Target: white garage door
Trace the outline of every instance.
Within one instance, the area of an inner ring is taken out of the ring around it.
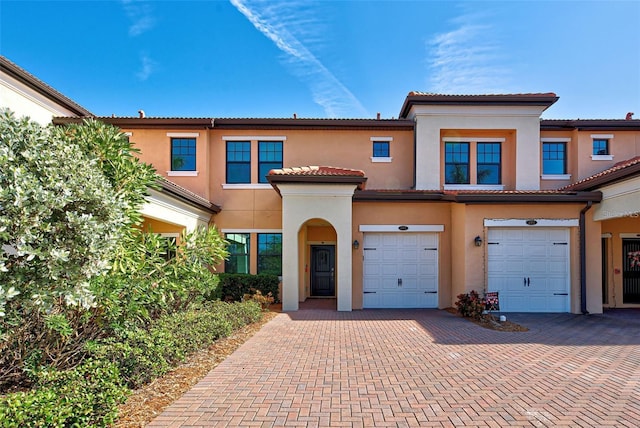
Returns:
[[[438,233],[406,233],[365,233],[363,246],[364,260],[364,308],[436,308],[438,304]]]
[[[500,310],[507,312],[569,312],[569,231],[565,228],[490,228],[488,234],[488,290],[499,292]]]

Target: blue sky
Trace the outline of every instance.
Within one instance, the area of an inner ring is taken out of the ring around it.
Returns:
[[[379,111],[383,118],[397,117],[408,91],[461,94],[555,92],[561,99],[543,115],[547,118],[622,118],[631,110],[640,118],[640,1],[468,1],[266,1],[240,0],[222,1],[22,1],[0,0],[0,53],[97,115],[135,116],[140,108],[149,116],[192,117],[292,117],[375,117]]]

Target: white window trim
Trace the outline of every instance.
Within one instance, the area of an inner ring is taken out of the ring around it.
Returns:
[[[176,238],[180,236],[180,234],[176,232],[166,232],[164,233],[155,233],[158,235],[162,237],[174,237]]]
[[[639,239],[640,237],[640,233],[620,233],[619,236],[620,238],[633,239]]]
[[[131,137],[133,134],[133,132],[123,132],[124,135],[128,137]]]
[[[610,140],[614,138],[614,135],[612,134],[592,134],[589,136],[593,139],[603,139]]]
[[[372,142],[376,141],[385,142],[391,142],[393,141],[393,137],[387,136],[383,136],[379,137],[370,137],[370,141]]]
[[[272,189],[271,184],[267,183],[243,183],[233,184],[223,183],[221,187],[225,190],[234,190],[249,189],[253,190],[268,189]]]
[[[404,233],[419,232],[444,232],[444,225],[438,224],[431,224],[427,225],[359,225],[359,232],[400,232]]]
[[[570,180],[571,178],[571,174],[544,174],[540,176],[542,180]]]
[[[493,185],[473,184],[444,184],[444,190],[484,190],[499,191],[504,190],[504,185],[502,184]]]
[[[166,133],[167,137],[178,138],[195,138],[199,137],[199,133],[197,132],[168,132]]]
[[[371,162],[374,163],[391,163],[393,158],[391,157],[373,157],[372,155],[371,160]]]
[[[472,142],[489,143],[494,142],[498,143],[502,143],[506,141],[506,138],[500,137],[493,138],[489,137],[443,137],[441,142]]]
[[[282,229],[233,229],[229,228],[231,229],[223,229],[219,230],[223,233],[228,234],[236,234],[269,233],[282,233]]]
[[[186,177],[191,177],[198,176],[199,171],[195,170],[197,171],[165,171],[167,172],[167,176],[172,176],[177,177],[181,176]]]
[[[608,161],[613,160],[614,156],[612,155],[591,155],[591,159],[594,161]]]
[[[562,142],[566,143],[571,142],[571,138],[563,137],[551,137],[547,138],[541,138],[541,142],[546,143],[558,143]]]
[[[267,141],[284,141],[288,140],[286,136],[262,136],[240,135],[235,136],[222,136],[222,140],[227,141]]]

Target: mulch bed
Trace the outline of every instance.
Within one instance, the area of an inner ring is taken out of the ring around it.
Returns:
[[[494,315],[488,314],[482,316],[482,318],[478,320],[467,317],[466,319],[476,324],[485,328],[498,331],[513,332],[525,332],[530,330],[526,327],[512,322],[507,320],[502,322],[497,319]],[[456,308],[447,308],[446,311],[457,316],[462,317],[461,313],[458,313]]]

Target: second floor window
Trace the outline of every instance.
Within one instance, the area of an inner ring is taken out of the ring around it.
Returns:
[[[171,138],[171,171],[196,171],[196,138]]]
[[[282,142],[278,141],[270,142],[272,141],[260,141],[258,145],[259,160],[258,161],[258,177],[259,183],[268,183],[266,177],[270,170],[283,168],[283,155]]]
[[[282,275],[282,233],[260,233],[257,235],[258,241],[258,263],[257,268],[259,274],[265,274]]]
[[[390,156],[390,145],[388,141],[373,141],[373,157],[376,158],[380,157],[385,158],[391,157]]]
[[[608,155],[610,154],[609,149],[609,141],[606,139],[594,139],[593,142],[593,150],[592,154],[595,155]]]
[[[225,273],[243,273],[248,274],[250,269],[250,233],[228,233],[225,237],[229,244],[227,248],[229,255],[225,263]]]
[[[251,183],[251,143],[248,141],[228,141],[226,144],[226,182],[235,184],[238,183]]]
[[[567,173],[566,164],[566,143],[557,143],[545,142],[543,145],[543,158],[542,173],[552,175],[563,175]]]
[[[501,184],[501,143],[477,143],[477,184]]]
[[[445,184],[469,184],[469,143],[465,142],[445,142]]]

